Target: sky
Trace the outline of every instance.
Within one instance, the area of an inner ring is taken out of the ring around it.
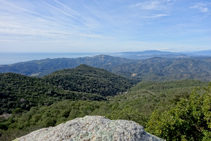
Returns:
[[[211,50],[211,0],[0,0],[0,52],[119,52],[134,51],[155,50],[177,52],[207,50]]]

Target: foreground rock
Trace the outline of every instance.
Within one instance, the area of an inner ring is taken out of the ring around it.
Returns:
[[[163,139],[161,139],[146,132],[145,131],[143,127],[137,123],[132,121],[122,120],[110,120],[104,117],[100,116],[86,116],[83,118],[77,118],[75,119],[59,125],[55,127],[45,128],[35,131],[27,135],[14,140],[15,141],[163,141]]]

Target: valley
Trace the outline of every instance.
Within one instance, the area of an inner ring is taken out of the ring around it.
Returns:
[[[159,137],[171,140],[176,136],[179,138],[184,138],[180,134],[187,134],[178,132],[178,135],[170,137],[166,136],[168,134],[163,126],[158,124],[159,120],[164,120],[157,117],[166,118],[164,114],[175,109],[183,101],[189,101],[194,96],[204,101],[202,103],[210,105],[210,98],[209,94],[211,85],[210,80],[211,58],[181,58],[177,59],[173,58],[162,58],[158,57],[142,60],[133,60],[103,55],[92,57],[74,59],[84,60],[79,63],[66,63],[67,59],[51,59],[35,61],[18,64],[2,67],[6,71],[9,67],[14,68],[20,72],[24,72],[25,75],[12,72],[8,72],[0,73],[0,97],[1,103],[0,113],[6,115],[11,115],[5,119],[0,117],[0,140],[11,140],[35,130],[45,127],[54,126],[79,117],[83,117],[87,115],[101,115],[113,120],[119,119],[132,120],[142,125],[148,131]],[[197,109],[201,114],[200,120],[204,122],[202,124],[195,122],[195,118],[200,118],[195,116],[190,120],[202,127],[204,132],[209,132],[209,119],[209,115],[205,113],[203,106]],[[40,74],[47,74],[41,77],[32,77],[30,73],[35,73],[38,71],[30,68],[31,65],[35,65],[35,68],[39,68]],[[187,133],[194,137],[197,132],[197,138],[209,137],[201,134],[202,133],[197,131],[193,134]],[[157,130],[163,130],[163,135],[152,130],[154,126]],[[73,68],[66,66],[71,64]],[[27,77],[26,71],[30,72]],[[173,126],[173,121],[169,126]],[[188,109],[193,111],[196,109]],[[167,124],[165,120],[163,124]],[[196,98],[191,100],[198,100]],[[206,99],[202,98],[206,96]],[[157,121],[155,124],[153,121]],[[56,71],[49,73],[54,70]],[[59,60],[62,62],[57,62]]]

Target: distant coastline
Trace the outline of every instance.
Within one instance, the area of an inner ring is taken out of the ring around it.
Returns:
[[[67,52],[63,52],[55,53],[57,52],[51,53],[53,52],[45,53],[38,53],[40,52],[32,53],[11,53],[13,52],[7,53],[0,53],[0,65],[8,65],[16,63],[30,61],[34,60],[38,60],[50,58],[50,59],[61,58],[73,58],[86,57],[90,57],[104,54],[105,55],[109,55],[111,56],[124,58],[131,59],[145,59],[155,57],[174,58],[181,58],[200,57],[211,57],[211,50],[198,51],[192,52],[170,52],[155,50],[145,50],[147,51],[128,52],[115,52],[111,53],[107,52],[108,53],[93,52],[95,53],[89,52],[71,52],[73,53]]]
[[[72,58],[87,57],[85,56],[90,57],[101,54],[102,53],[0,53],[0,65],[5,65],[12,64],[16,63],[29,61],[33,60],[37,60],[49,58],[51,59],[58,58]]]

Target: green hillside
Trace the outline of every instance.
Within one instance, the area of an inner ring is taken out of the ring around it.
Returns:
[[[50,83],[55,86],[60,87],[65,90],[90,93],[97,93],[103,96],[108,96],[115,95],[118,93],[127,91],[132,85],[131,81],[124,77],[115,75],[110,72],[103,69],[99,69],[85,65],[81,65],[73,69],[66,69],[58,71],[55,72],[43,78],[47,83]]]
[[[101,96],[96,94],[90,94],[83,92],[72,91],[64,90],[60,88],[56,87],[40,78],[37,78],[25,76],[18,74],[10,73],[6,73],[4,74],[0,74],[0,114],[5,113],[10,113],[15,110],[15,109],[20,108],[19,110],[29,110],[31,107],[36,106],[40,106],[53,104],[54,102],[63,100],[67,99],[78,100],[103,100],[105,99]]]
[[[0,74],[0,114],[5,113],[12,113],[15,109],[20,108],[19,110],[29,110],[31,107],[36,106],[50,105],[57,101],[61,101],[66,99],[79,100],[105,100],[104,96],[108,96],[115,95],[128,90],[132,86],[132,82],[124,77],[113,74],[108,71],[101,69],[99,69],[85,65],[81,65],[73,69],[67,69],[55,72],[43,78],[30,77],[18,74],[10,73],[6,73]]]
[[[110,70],[114,73],[124,76],[128,78],[136,78],[140,80],[141,81],[169,81],[187,79],[193,79],[210,82],[211,80],[211,65],[210,58],[193,58],[177,59],[173,59],[163,58],[155,57],[157,58],[152,58],[144,60],[137,61],[130,63],[123,64],[116,66],[115,66]]]
[[[5,121],[1,121],[2,128],[0,132],[2,135],[0,139],[3,140],[10,140],[35,130],[43,127],[54,126],[66,121],[73,119],[77,117],[82,117],[86,115],[100,115],[105,116],[110,119],[123,119],[136,121],[145,127],[151,115],[154,110],[158,110],[162,112],[168,110],[172,107],[175,107],[176,103],[182,98],[187,99],[191,93],[194,87],[203,86],[207,86],[207,83],[195,80],[184,80],[180,81],[158,82],[141,82],[135,86],[131,88],[128,92],[121,95],[113,96],[108,97],[107,101],[81,101],[66,100],[61,102],[57,102],[49,106],[45,106],[38,108],[37,107],[31,108],[29,112],[15,114],[10,117]],[[198,90],[197,93],[203,94],[205,90]]]
[[[208,83],[205,81],[210,81],[211,59],[209,58],[170,59],[162,58],[153,58],[145,60],[138,60],[128,63],[116,65],[110,65],[107,56],[97,56],[103,63],[101,65],[97,59],[94,65],[105,66],[109,71],[85,65],[81,65],[72,69],[65,69],[57,71],[41,78],[32,77],[11,73],[0,73],[0,114],[7,113],[12,113],[12,116],[5,120],[0,115],[0,140],[7,141],[41,128],[57,125],[68,120],[87,115],[100,115],[105,116],[110,119],[121,119],[132,120],[139,123],[143,126],[151,133],[168,140],[192,140],[195,138],[199,140],[211,138],[210,106],[211,101],[210,94],[211,82],[208,88],[201,89],[201,87],[206,87]],[[131,80],[135,78],[142,82],[137,84]],[[174,81],[178,79],[183,79],[185,80]],[[52,67],[47,65],[50,69]],[[119,76],[122,75],[127,77]]]
[[[203,89],[195,89],[188,98],[183,98],[179,100],[175,106],[174,106],[169,110],[162,112],[158,110],[155,110],[152,114],[147,124],[147,126],[146,131],[147,131],[155,135],[165,139],[168,141],[210,141],[211,139],[211,83],[209,83],[208,87],[204,87]]]

